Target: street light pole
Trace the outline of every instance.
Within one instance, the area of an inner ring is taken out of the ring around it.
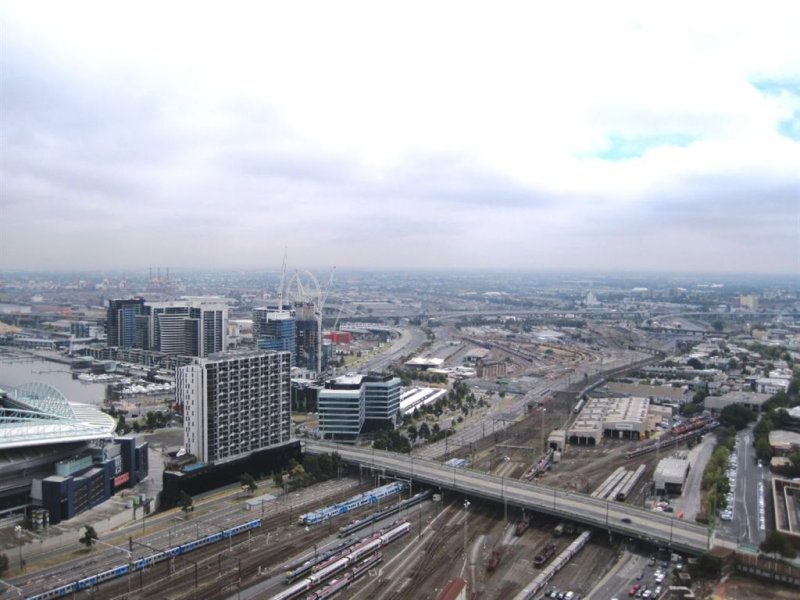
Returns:
[[[18,542],[19,556],[19,568],[21,572],[23,568],[22,549],[22,527],[19,525],[15,525],[14,530],[14,534]]]
[[[465,562],[467,559],[467,529],[468,515],[468,511],[470,504],[469,500],[465,499],[463,506],[465,511],[464,530],[464,552]]]
[[[545,436],[544,421],[544,417],[546,412],[546,408],[543,407],[541,413],[541,427],[542,449],[543,454],[545,451]]]
[[[669,547],[670,545],[670,550],[671,552],[671,548],[673,535],[673,533],[674,515],[673,515],[670,520],[670,542]]]

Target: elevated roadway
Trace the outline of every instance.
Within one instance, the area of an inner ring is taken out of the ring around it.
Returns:
[[[712,542],[708,528],[676,518],[671,514],[655,512],[617,502],[597,499],[581,493],[569,492],[548,486],[503,478],[468,469],[452,468],[431,460],[370,449],[363,449],[327,442],[307,441],[304,450],[312,455],[337,451],[345,462],[364,468],[376,470],[388,475],[440,488],[448,491],[508,504],[582,523],[621,535],[639,539],[697,555],[709,549]]]

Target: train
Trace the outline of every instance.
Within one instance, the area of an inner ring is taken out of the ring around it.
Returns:
[[[371,568],[381,562],[383,559],[382,553],[378,552],[369,557],[357,565],[350,571],[345,572],[341,578],[332,581],[320,590],[307,596],[306,600],[323,600],[334,595],[358,579]]]
[[[408,487],[406,482],[394,482],[355,496],[345,501],[314,511],[300,515],[297,523],[301,526],[305,526],[318,524],[337,516],[349,512],[358,508],[379,502],[380,500],[405,491]]]
[[[700,421],[696,421],[689,426],[690,430],[680,434],[676,434],[673,428],[673,436],[666,439],[647,443],[646,445],[640,446],[626,453],[626,458],[631,459],[647,453],[669,448],[686,442],[691,439],[695,438],[713,430],[720,425],[716,420],[708,420],[704,417],[695,417],[695,419],[703,419],[705,424],[699,425],[696,424]],[[682,432],[687,424],[685,422],[678,426]]]
[[[621,488],[617,492],[615,498],[618,501],[625,501],[641,478],[646,468],[644,464],[641,464]]]
[[[494,571],[498,566],[502,556],[501,549],[494,549],[491,553],[489,558],[486,564],[486,570],[490,572]]]
[[[103,582],[126,575],[133,572],[140,571],[155,564],[222,540],[230,538],[250,530],[260,528],[263,521],[259,518],[244,523],[162,551],[133,560],[128,564],[119,565],[96,574],[81,578],[56,588],[27,597],[27,600],[48,600],[54,598],[60,598],[83,590],[87,590]]]
[[[592,532],[586,531],[578,536],[573,542],[550,563],[544,566],[542,570],[515,598],[515,600],[522,599],[528,600],[534,597],[559,570],[569,562],[572,558],[588,541]]]
[[[380,534],[369,538],[356,545],[343,556],[327,562],[307,577],[302,579],[282,592],[272,597],[272,600],[292,600],[301,596],[335,575],[354,565],[376,553],[383,547],[407,533],[410,529],[410,523],[405,521],[384,531]]]
[[[321,563],[357,544],[361,540],[355,539],[352,539],[344,541],[325,551],[319,553],[314,559],[297,561],[289,565],[287,572],[284,578],[284,583],[289,584],[304,576],[313,570]]]
[[[599,487],[591,493],[591,497],[604,499],[610,494],[613,489],[615,489],[627,472],[624,467],[618,467],[611,475],[607,477]]]
[[[526,516],[516,523],[514,535],[518,537],[523,535],[528,529],[530,525],[530,516]]]
[[[346,525],[339,528],[339,537],[346,537],[357,531],[365,528],[378,521],[424,501],[431,497],[432,491],[428,489],[418,493],[413,496],[398,503],[375,512],[362,519],[352,521]]]
[[[549,448],[545,454],[524,474],[525,478],[531,481],[536,477],[544,472],[549,468],[554,456],[554,448]]]
[[[674,426],[673,425],[672,431],[673,435],[681,435],[704,427],[710,420],[710,419],[704,416],[695,416],[688,420]]]

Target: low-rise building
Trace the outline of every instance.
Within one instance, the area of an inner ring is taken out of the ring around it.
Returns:
[[[502,377],[506,374],[507,366],[504,361],[490,361],[478,360],[476,373],[479,378],[493,378]]]
[[[769,433],[769,443],[774,455],[779,456],[788,456],[794,451],[800,448],[800,433],[783,430],[774,430]]]
[[[657,493],[680,494],[689,472],[690,464],[688,460],[675,458],[665,458],[660,461],[656,467],[654,475],[655,489]]]
[[[719,396],[707,396],[704,401],[704,407],[707,409],[717,413],[721,412],[725,407],[733,405],[742,405],[758,414],[762,412],[764,404],[772,395],[748,391],[732,391]]]
[[[773,378],[761,378],[756,380],[756,392],[772,395],[781,392],[787,392],[791,380],[782,378]]]

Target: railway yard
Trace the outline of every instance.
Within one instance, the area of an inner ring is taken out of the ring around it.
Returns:
[[[57,595],[36,595],[77,580],[77,573],[99,573],[129,564],[124,550],[132,549],[131,566],[142,556],[150,556],[208,536],[216,536],[214,543],[202,544],[186,552],[127,570],[99,585],[85,584],[79,593],[90,593],[93,598],[263,598],[325,598],[318,588],[314,597],[310,586],[293,596],[285,581],[285,572],[308,561],[321,560],[331,547],[341,543],[338,529],[375,511],[374,505],[338,515],[313,525],[298,526],[298,517],[375,489],[386,482],[368,478],[365,473],[352,472],[346,477],[282,497],[279,490],[269,490],[278,496],[264,503],[260,509],[246,511],[242,493],[234,491],[219,499],[201,503],[196,513],[182,515],[175,509],[148,519],[147,535],[116,536],[91,552],[75,551],[71,562],[15,582],[31,598],[61,597]],[[379,548],[363,569],[348,567],[332,574],[333,585],[349,585],[343,597],[401,599],[433,598],[453,578],[463,578],[474,598],[512,598],[546,568],[580,533],[575,527],[539,514],[523,514],[518,507],[500,505],[436,490],[433,496],[352,534],[351,539],[363,539],[365,544],[388,528],[408,523],[407,532]],[[554,464],[541,480],[547,484],[589,494],[621,465],[633,470],[642,464],[651,476],[656,455],[625,459],[626,443],[572,451],[560,463]],[[469,456],[473,468],[516,479],[522,479],[538,456],[522,443],[531,436],[539,416],[531,414],[504,430],[452,454]],[[595,531],[586,545],[547,582],[547,590],[571,591],[583,598],[615,563],[619,554],[632,540],[610,539],[608,533]],[[256,520],[259,524],[229,537],[220,536],[219,531]],[[642,505],[645,501],[645,476],[627,500]],[[382,501],[384,507],[397,501],[396,497]],[[642,554],[654,550],[643,546]],[[515,527],[524,520],[529,526]]]
[[[581,533],[575,527],[538,514],[523,514],[517,506],[504,506],[436,490],[432,497],[351,535],[370,548],[370,555],[344,554],[327,557],[341,542],[339,528],[374,511],[374,505],[302,527],[297,522],[300,513],[316,511],[389,482],[366,478],[364,473],[352,472],[346,477],[285,496],[267,480],[259,486],[278,497],[246,512],[241,494],[235,491],[216,500],[205,502],[196,512],[184,515],[174,509],[148,519],[148,535],[122,533],[90,551],[77,551],[62,566],[30,570],[26,578],[11,581],[29,598],[47,598],[81,594],[100,599],[193,598],[326,598],[338,594],[346,598],[433,599],[451,579],[464,578],[472,598],[512,598],[553,563],[564,564],[547,582],[547,590],[572,591],[575,598],[586,596],[632,540],[612,539],[607,532],[594,531],[586,544],[571,557],[561,555]],[[542,380],[533,393],[495,400],[486,412],[472,415],[451,444],[441,442],[417,449],[421,456],[466,459],[470,468],[512,479],[527,479],[542,455],[543,432],[563,424],[571,417],[579,384],[572,384],[572,393],[548,393],[569,384],[569,377],[554,372],[549,380]],[[633,459],[626,458],[629,442],[609,442],[597,447],[573,447],[537,477],[545,484],[581,493],[591,493],[621,465],[632,471],[640,466],[646,472],[627,499],[641,506],[647,501],[645,482],[651,478],[657,455],[649,454]],[[318,561],[314,570],[286,584],[286,571]],[[542,398],[545,411],[525,412],[530,397]],[[516,411],[516,418],[494,428],[494,415],[506,415]],[[86,577],[114,572],[101,582]],[[333,569],[327,582],[316,575]],[[621,362],[641,359],[630,352]],[[16,597],[9,589],[0,598]],[[336,563],[329,568],[322,558]],[[374,541],[388,535],[391,541]],[[523,520],[530,525],[516,527]]]
[[[375,477],[369,470],[350,467],[337,479],[286,495],[269,480],[257,482],[264,501],[258,507],[236,485],[199,500],[190,514],[174,509],[147,517],[146,532],[131,527],[103,537],[102,543],[89,551],[74,545],[67,552],[32,563],[24,575],[8,581],[15,589],[0,590],[0,600],[22,597],[38,600],[60,597],[141,600],[167,598],[317,600],[334,597],[368,600],[434,600],[450,580],[464,579],[470,598],[503,600],[517,597],[538,578],[544,580],[529,597],[568,595],[569,600],[626,597],[649,589],[648,598],[658,597],[670,580],[671,552],[602,530],[585,530],[571,522],[446,490],[425,488]],[[413,455],[443,461],[457,459],[471,469],[511,480],[536,481],[570,492],[596,496],[605,485],[610,503],[620,501],[654,510],[663,509],[666,501],[652,494],[655,467],[659,459],[678,451],[688,457],[684,438],[670,448],[669,440],[686,429],[661,430],[657,452],[631,452],[651,442],[607,438],[595,445],[568,444],[558,453],[548,450],[547,433],[565,427],[575,416],[576,398],[595,381],[653,358],[628,349],[638,339],[618,330],[604,333],[604,344],[618,336],[615,347],[565,352],[550,343],[491,341],[492,352],[507,361],[509,373],[518,376],[499,392],[487,384],[472,388],[487,404],[465,413],[452,438],[414,447]],[[468,345],[456,345],[488,332],[468,329],[458,334],[451,330],[432,350],[441,352],[443,359],[459,362]],[[681,497],[668,510],[678,518],[696,513]],[[340,510],[346,502],[392,487],[390,494]],[[460,410],[446,408],[435,424],[454,424]],[[390,511],[389,507],[402,500],[408,503]],[[382,518],[366,520],[378,509]],[[349,526],[358,519],[364,527]],[[427,493],[411,502],[413,494]]]
[[[555,544],[558,554],[573,540],[577,532],[570,528],[558,537],[558,522],[533,515],[526,531],[517,537],[514,522],[522,518],[518,509],[509,509],[507,523],[500,506],[474,501],[465,509],[462,497],[439,501],[427,500],[356,533],[352,537],[369,540],[379,533],[406,523],[408,532],[382,548],[381,561],[365,571],[362,577],[348,588],[347,598],[433,598],[450,579],[462,576],[479,598],[509,598],[530,582],[540,570],[534,566],[534,557],[549,544]],[[324,497],[318,497],[313,503],[288,507],[284,502],[266,510],[260,526],[242,534],[151,565],[95,586],[87,586],[79,592],[95,598],[188,598],[199,596],[210,599],[236,596],[244,598],[307,597],[310,588],[295,596],[280,596],[291,588],[285,584],[287,571],[294,565],[300,565],[316,556],[320,560],[329,548],[343,542],[338,535],[339,527],[372,510],[367,509],[314,526],[302,527],[297,524],[297,510],[316,505]],[[600,535],[596,537],[570,562],[565,571],[556,575],[549,586],[581,593],[588,592],[595,580],[613,564],[617,554]],[[47,588],[77,568],[75,562],[96,572],[120,562],[120,552],[94,549],[92,565],[83,556],[64,566],[60,575],[47,575]],[[370,486],[349,481],[326,500],[339,500],[344,492],[367,490]],[[163,535],[163,530],[135,543],[142,546],[152,546]],[[486,568],[493,551],[500,552],[500,559],[493,571]],[[254,516],[242,510],[242,519]]]

